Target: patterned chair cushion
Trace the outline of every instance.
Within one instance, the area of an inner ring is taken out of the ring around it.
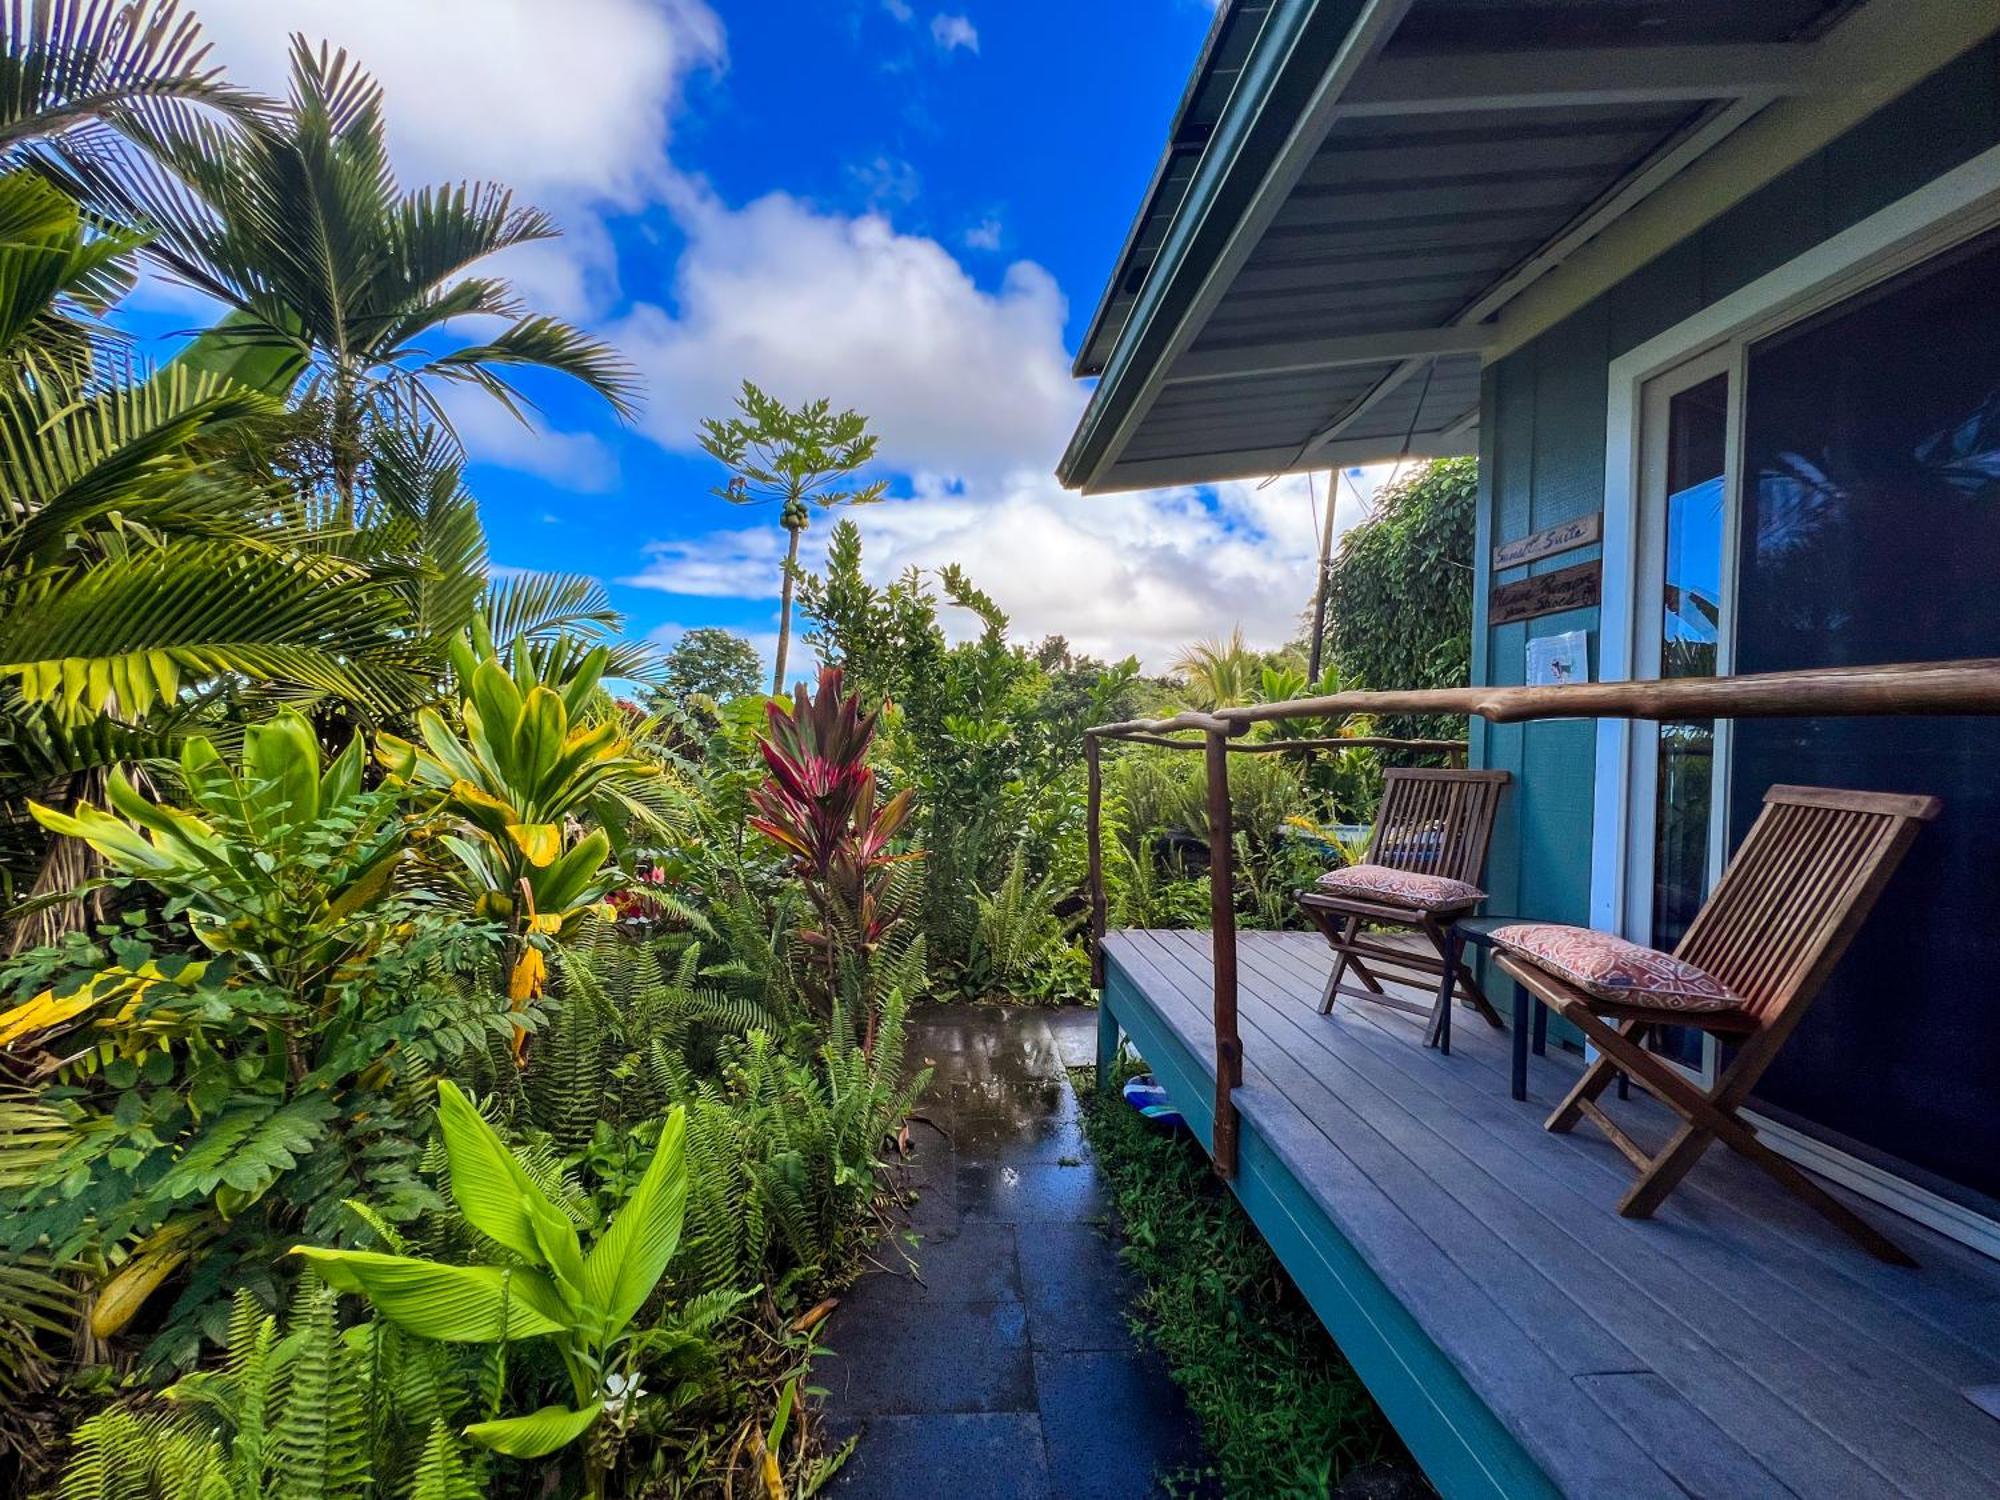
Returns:
[[[1469,882],[1374,864],[1360,864],[1328,872],[1318,879],[1318,888],[1327,894],[1382,902],[1433,912],[1473,905],[1485,899],[1486,893]]]
[[[1692,964],[1617,936],[1585,928],[1551,923],[1526,923],[1497,928],[1491,935],[1494,944],[1595,996],[1616,1002],[1690,1012],[1714,1012],[1740,1008],[1743,1001],[1724,985]]]

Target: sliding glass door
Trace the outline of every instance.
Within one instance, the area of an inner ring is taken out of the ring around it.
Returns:
[[[2000,233],[1975,240],[1877,283],[1768,320],[1652,378],[1640,389],[1631,602],[1634,676],[1684,677],[2000,655]],[[1818,1001],[1767,1073],[1753,1104],[1785,1149],[1981,1243],[1999,1242],[2000,1170],[2000,960],[1992,935],[2000,905],[2000,727],[1990,717],[1763,719],[1721,724],[1633,725],[1625,790],[1622,904],[1626,933],[1667,948],[1679,939],[1773,783],[1938,794],[1946,811],[1927,827]],[[1715,1066],[1690,1036],[1668,1036],[1655,1044],[1693,1070]]]
[[[1735,527],[1734,671],[1753,672],[1917,660],[2000,656],[2000,241],[1989,236],[1747,346],[1739,514]],[[1757,1105],[1775,1117],[1985,1212],[2000,1195],[2000,974],[1993,936],[2000,904],[2000,729],[1991,718],[1747,720],[1734,729],[1729,801],[1731,833],[1742,836],[1765,786],[1776,781],[1939,794],[1946,810],[1922,836],[1820,1000],[1764,1079]]]

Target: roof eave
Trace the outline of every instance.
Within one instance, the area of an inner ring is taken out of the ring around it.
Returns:
[[[1097,304],[1073,362],[1072,373],[1079,379],[1099,375],[1102,369],[1090,364],[1090,353],[1101,336],[1122,282],[1127,278],[1137,242],[1176,157],[1206,148],[1206,138],[1195,143],[1184,138],[1187,118],[1207,77],[1226,27],[1239,0],[1223,0],[1216,8],[1194,67],[1185,84],[1170,125],[1167,140]]]
[[[1186,195],[1056,471],[1064,487],[1089,491],[1116,432],[1139,399],[1147,374],[1176,333],[1215,259],[1259,195],[1307,100],[1312,97],[1354,25],[1377,0],[1278,0],[1268,16],[1200,161]]]

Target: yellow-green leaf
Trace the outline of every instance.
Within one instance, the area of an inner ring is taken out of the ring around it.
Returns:
[[[546,868],[562,854],[560,825],[546,823],[538,824],[510,823],[506,831],[511,841],[536,868]]]
[[[555,1211],[496,1133],[454,1083],[439,1080],[439,1121],[448,1155],[451,1190],[469,1224],[502,1245],[536,1264],[543,1260],[542,1247],[534,1227],[533,1202]]]
[[[384,1318],[411,1333],[436,1341],[482,1343],[558,1333],[569,1326],[569,1315],[549,1279],[536,1272],[487,1266],[457,1266],[371,1251],[325,1249],[300,1246],[292,1252],[309,1260],[324,1280],[338,1290],[364,1295]]]
[[[550,1406],[521,1417],[499,1419],[470,1425],[463,1432],[467,1438],[493,1451],[515,1458],[538,1458],[559,1450],[583,1435],[597,1419],[604,1407],[598,1401],[578,1410]]]

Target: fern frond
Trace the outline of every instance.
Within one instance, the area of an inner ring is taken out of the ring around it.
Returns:
[[[408,1500],[482,1500],[484,1489],[477,1463],[454,1432],[441,1420],[432,1424],[416,1469]]]
[[[288,1342],[293,1344],[283,1405],[271,1431],[272,1500],[357,1500],[367,1486],[369,1428],[362,1373],[337,1330],[335,1293],[322,1283],[309,1279],[294,1302]]]

